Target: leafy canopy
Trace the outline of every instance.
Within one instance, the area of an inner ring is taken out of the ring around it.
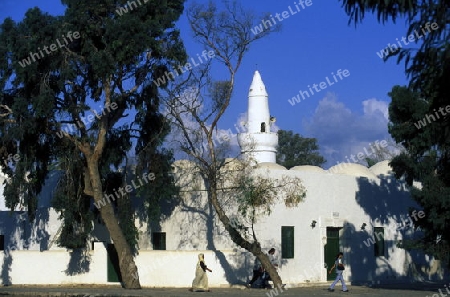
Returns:
[[[326,162],[325,158],[318,153],[319,147],[315,138],[305,138],[292,131],[278,130],[278,144],[276,160],[278,164],[284,166],[288,169],[295,166],[305,165],[320,166]]]
[[[9,17],[0,26],[0,104],[9,108],[10,112],[0,122],[2,161],[11,153],[19,153],[20,162],[10,163],[2,170],[11,177],[5,187],[4,193],[7,207],[25,206],[33,219],[38,197],[46,179],[51,171],[60,170],[61,177],[52,202],[65,221],[60,244],[69,247],[82,247],[91,229],[92,218],[99,213],[90,206],[95,193],[93,189],[93,177],[95,172],[86,170],[90,164],[97,162],[101,193],[109,191],[108,185],[114,184],[115,189],[125,182],[125,174],[111,174],[123,166],[129,154],[136,156],[140,164],[135,172],[136,176],[151,171],[155,172],[157,183],[147,185],[141,189],[141,197],[146,200],[147,215],[155,215],[159,201],[172,196],[174,190],[172,178],[167,174],[173,154],[160,148],[170,128],[160,111],[159,91],[152,81],[174,67],[184,63],[187,57],[175,23],[183,11],[183,0],[151,0],[121,16],[115,11],[128,3],[124,0],[61,0],[67,8],[63,16],[52,16],[35,7],[27,11],[23,20],[16,23]],[[78,32],[79,36],[64,47],[30,60],[28,65],[19,63],[58,41],[62,42],[70,33]],[[134,228],[134,218],[129,214],[115,213],[123,229]],[[129,236],[129,242],[133,247],[136,237]],[[145,191],[159,195],[145,195]],[[127,235],[136,234],[130,229]]]
[[[409,25],[407,35],[420,30],[428,23],[434,23],[437,29],[427,31],[420,40],[417,48],[411,45],[396,52],[387,57],[397,56],[397,62],[404,61],[406,72],[410,80],[409,87],[394,86],[389,95],[392,99],[389,109],[390,120],[389,131],[396,142],[401,144],[407,149],[390,162],[397,177],[404,178],[411,188],[411,194],[424,210],[427,216],[416,223],[425,231],[423,237],[409,242],[403,241],[400,245],[406,248],[419,248],[434,255],[450,264],[450,235],[448,231],[450,223],[450,114],[445,110],[450,104],[450,85],[448,81],[450,74],[450,44],[449,40],[450,24],[450,7],[447,0],[437,0],[433,1],[417,0],[404,1],[400,0],[343,0],[343,6],[350,17],[350,22],[354,21],[355,25],[363,20],[366,12],[376,12],[379,21],[383,23],[391,19],[395,22],[398,17],[405,18]],[[421,183],[421,188],[417,188],[412,185],[416,181]],[[419,120],[426,124],[419,127]]]

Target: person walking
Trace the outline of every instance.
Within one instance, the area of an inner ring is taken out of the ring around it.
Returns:
[[[248,284],[247,287],[251,288],[252,287],[254,282],[260,277],[261,277],[263,273],[263,269],[260,260],[256,257],[254,262],[253,271],[253,276],[251,280]]]
[[[274,249],[276,248],[271,248],[268,253],[268,256],[271,262],[271,263],[275,268],[276,270],[278,267],[278,261],[276,257],[274,255],[276,250]]]
[[[276,250],[274,249],[276,248],[271,248],[268,252],[268,256],[271,263],[273,267],[277,270],[279,266],[278,263],[277,257],[274,256]],[[271,287],[268,281],[272,281],[271,277],[269,275],[266,271],[266,269],[264,269],[262,279],[263,277],[264,284],[264,288],[266,288],[270,289]]]
[[[342,287],[342,291],[345,292],[349,292],[345,283],[343,276],[343,272],[345,269],[345,267],[343,263],[343,253],[339,252],[335,260],[335,261],[334,265],[330,268],[329,273],[330,274],[335,267],[336,269],[336,278],[335,280],[328,289],[328,291],[333,292],[334,288],[338,281],[341,281]]]
[[[198,261],[196,267],[195,278],[192,283],[192,287],[189,291],[200,292],[210,292],[208,285],[208,278],[206,272],[207,271],[212,272],[212,270],[207,267],[204,260],[204,255],[205,254],[201,253],[198,256]]]

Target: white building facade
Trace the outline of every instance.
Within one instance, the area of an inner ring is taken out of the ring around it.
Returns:
[[[328,282],[334,275],[327,274],[327,268],[332,264],[337,253],[343,251],[346,267],[344,278],[352,284],[371,284],[435,280],[443,280],[446,274],[439,261],[415,251],[407,251],[396,246],[399,241],[418,234],[414,227],[415,222],[426,215],[411,198],[404,182],[396,180],[386,160],[368,168],[355,164],[341,164],[326,170],[313,166],[297,166],[289,170],[275,163],[277,134],[270,129],[274,119],[269,113],[268,96],[259,72],[255,72],[249,93],[247,132],[239,135],[239,142],[244,153],[258,164],[254,172],[278,179],[286,176],[300,178],[307,192],[305,201],[293,208],[288,208],[281,202],[274,206],[270,215],[260,219],[255,226],[256,236],[266,250],[274,247],[280,264],[279,273],[284,283],[290,286],[301,286]],[[190,287],[195,271],[198,253],[204,253],[207,265],[214,271],[209,276],[210,287],[215,287],[246,284],[251,277],[254,257],[246,251],[234,244],[209,203],[202,180],[194,177],[194,163],[184,160],[174,162],[174,173],[182,190],[178,205],[173,205],[160,222],[150,225],[143,221],[135,220],[140,231],[139,252],[136,256],[140,281],[143,286],[156,287]],[[58,235],[60,224],[57,213],[49,206],[53,186],[51,178],[43,191],[42,198],[36,221],[30,225],[23,211],[17,210],[11,213],[0,203],[0,233],[4,252],[0,254],[3,284],[118,284],[117,270],[114,266],[113,244],[105,228],[100,222],[96,222],[89,250],[84,252],[67,250],[56,246],[55,241]],[[221,201],[228,216],[233,217],[234,200]],[[417,209],[416,215],[409,217],[409,208]],[[47,274],[41,273],[43,266]]]

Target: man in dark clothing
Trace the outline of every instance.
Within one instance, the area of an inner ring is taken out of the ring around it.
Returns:
[[[262,276],[263,271],[261,263],[258,258],[255,258],[255,260],[253,268],[253,276],[251,280],[247,286],[248,287],[252,287],[254,282],[260,277]]]

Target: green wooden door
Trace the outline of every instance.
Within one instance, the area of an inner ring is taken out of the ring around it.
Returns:
[[[334,263],[336,256],[339,252],[339,228],[327,227],[327,243],[324,248],[324,260],[327,266],[327,280],[334,280],[336,276],[334,271],[330,274],[328,274],[329,269],[334,265]]]
[[[122,278],[120,272],[118,255],[116,249],[115,250],[114,244],[108,244],[107,247],[107,281],[110,282],[121,282]]]

